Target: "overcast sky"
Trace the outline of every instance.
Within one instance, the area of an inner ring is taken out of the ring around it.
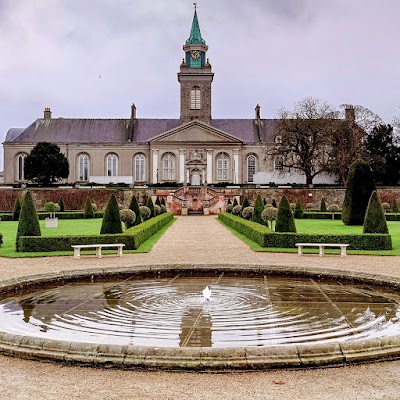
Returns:
[[[179,85],[176,74],[183,56],[182,45],[189,36],[193,14],[193,0],[0,0],[0,134],[2,143],[10,127],[25,127],[43,116],[43,107],[52,107],[53,117],[78,118],[129,118],[131,102],[136,104],[138,118],[179,118]],[[255,105],[260,102],[262,118],[274,118],[280,107],[292,108],[297,101],[309,96],[319,98],[337,107],[344,103],[358,104],[367,107],[389,123],[395,115],[400,115],[400,0],[198,0],[198,14],[202,35],[209,47],[208,55],[214,71],[212,114],[214,118],[253,118]],[[0,168],[3,156],[1,151]]]

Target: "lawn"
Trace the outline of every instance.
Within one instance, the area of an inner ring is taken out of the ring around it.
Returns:
[[[339,220],[328,220],[306,219],[297,219],[295,220],[297,231],[298,233],[321,234],[362,234],[362,226],[346,226]],[[400,255],[400,221],[388,221],[387,223],[392,239],[393,250],[348,250],[349,254],[389,255]],[[235,235],[251,247],[254,251],[283,252],[297,252],[297,248],[264,248],[231,228],[227,227]],[[318,253],[318,248],[314,249],[304,249],[304,253]],[[341,250],[331,250],[327,249],[325,253],[333,253],[337,254]]]
[[[100,232],[102,221],[102,218],[84,219],[58,220],[58,228],[44,228],[45,220],[39,220],[40,224],[42,236],[56,236],[79,235],[89,235],[91,234],[98,235]],[[72,256],[73,250],[69,251],[55,252],[29,252],[23,253],[15,251],[15,242],[18,222],[10,221],[2,221],[0,224],[0,231],[3,235],[3,243],[0,248],[0,257],[8,257],[12,258],[21,257],[35,257],[52,256],[67,255]],[[137,250],[124,250],[124,253],[138,253],[149,252],[153,246],[161,236],[171,225],[175,221],[173,220],[139,247]],[[95,254],[95,250],[81,251],[82,254]],[[103,253],[115,253],[115,250],[103,250]]]

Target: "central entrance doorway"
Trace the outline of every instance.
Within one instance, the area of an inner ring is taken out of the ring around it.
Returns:
[[[200,186],[201,184],[201,175],[199,170],[197,169],[193,169],[191,175],[191,179],[190,184],[193,186]]]

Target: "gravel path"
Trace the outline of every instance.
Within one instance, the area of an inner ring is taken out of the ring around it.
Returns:
[[[175,373],[169,372],[105,370],[39,363],[0,356],[0,399],[180,399],[336,399],[400,399],[400,361],[386,362],[354,366],[325,369],[212,374],[208,373]],[[110,255],[98,260],[95,256],[83,256],[80,260],[69,257],[26,259],[0,259],[0,279],[62,270],[172,263],[231,263],[240,265],[251,264],[332,268],[400,276],[400,257],[350,256],[344,258],[333,256],[319,257],[315,255],[298,256],[294,254],[266,253],[255,253],[212,217],[180,217],[167,231],[148,254],[126,254],[121,258]]]

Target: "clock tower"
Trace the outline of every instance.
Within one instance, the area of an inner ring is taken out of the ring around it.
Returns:
[[[181,86],[181,99],[180,104],[181,108],[180,117],[181,122],[185,123],[195,119],[198,119],[208,124],[211,124],[211,85],[214,75],[211,71],[211,66],[206,58],[206,54],[208,47],[202,38],[198,21],[196,5],[190,35],[183,47],[185,53],[185,57],[182,61],[178,75],[178,80]]]

